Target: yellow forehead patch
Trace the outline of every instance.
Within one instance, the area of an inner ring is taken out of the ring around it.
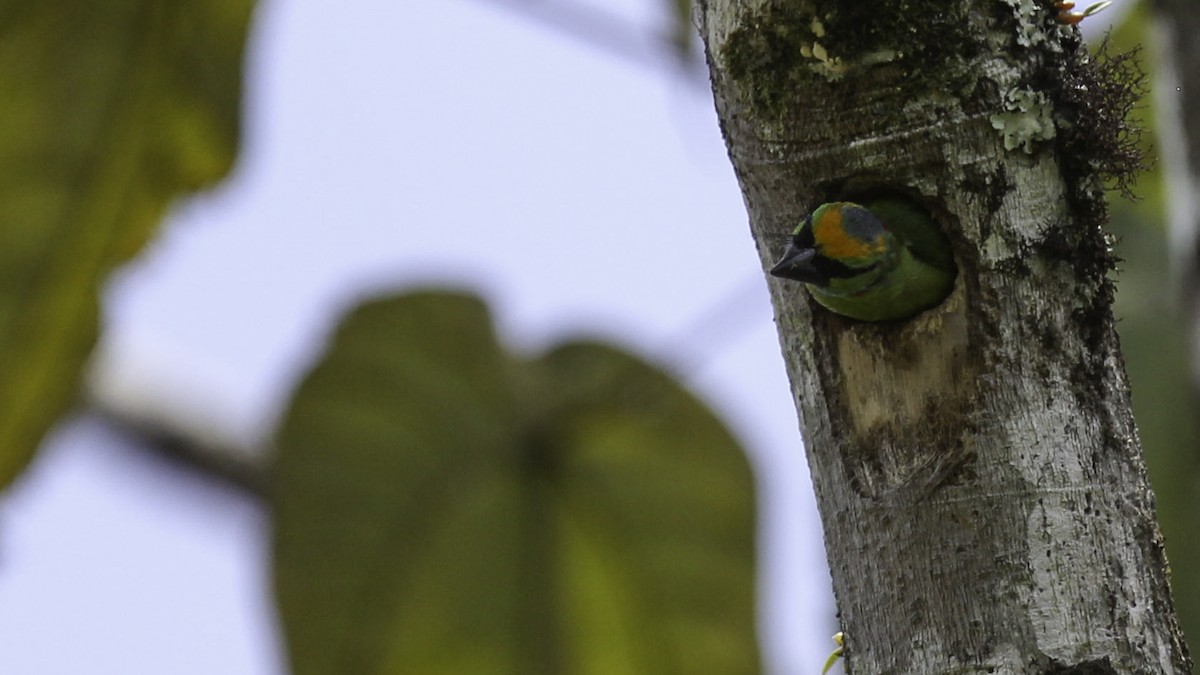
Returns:
[[[867,240],[854,236],[847,232],[843,224],[843,207],[855,206],[845,202],[825,205],[815,211],[812,218],[814,240],[821,253],[827,257],[836,259],[855,258],[865,258],[882,253],[886,246],[882,236]]]

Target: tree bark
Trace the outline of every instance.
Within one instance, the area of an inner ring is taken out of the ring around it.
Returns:
[[[1106,111],[1129,93],[1127,83],[1109,81],[1081,49],[1076,29],[1058,24],[1049,6],[1027,0],[850,2],[840,0],[706,0],[698,8],[717,109],[764,267],[781,255],[787,233],[820,203],[883,190],[917,201],[933,214],[952,240],[959,271],[954,292],[942,305],[905,322],[867,325],[835,315],[812,303],[802,285],[773,279],[771,293],[816,492],[851,673],[1189,673],[1189,663],[1169,594],[1166,565],[1141,456],[1111,310],[1113,260],[1102,227],[1105,213],[1102,174],[1129,161]]]

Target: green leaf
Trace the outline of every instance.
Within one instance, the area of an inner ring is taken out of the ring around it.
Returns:
[[[668,12],[671,16],[672,23],[670,31],[672,42],[682,61],[686,61],[691,55],[691,50],[697,36],[696,28],[694,24],[692,0],[666,0]]]
[[[473,297],[425,291],[371,302],[348,316],[319,364],[299,387],[277,435],[274,560],[277,596],[295,675],[382,674],[750,674],[759,672],[753,612],[753,493],[750,469],[735,440],[704,406],[662,372],[612,347],[586,342],[566,343],[532,362],[507,355],[498,344],[486,308]]]
[[[10,481],[29,460],[46,430],[69,406],[97,331],[99,290],[109,270],[138,251],[153,232],[171,198],[211,183],[225,174],[232,164],[237,138],[241,58],[252,1],[248,0],[147,0],[0,2],[0,270],[0,487]]]

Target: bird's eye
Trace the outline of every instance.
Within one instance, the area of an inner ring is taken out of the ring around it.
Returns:
[[[800,228],[798,232],[793,235],[793,241],[798,246],[808,248],[815,248],[815,240],[812,226],[810,221],[806,221],[804,227]]]

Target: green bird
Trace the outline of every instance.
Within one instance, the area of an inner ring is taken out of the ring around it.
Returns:
[[[880,321],[906,319],[939,304],[951,291],[957,273],[948,239],[932,219],[916,207],[894,199],[878,199],[861,205],[849,202],[825,203],[811,213],[794,231],[782,258],[769,272],[773,276],[804,282],[815,301],[834,312],[861,321]]]

